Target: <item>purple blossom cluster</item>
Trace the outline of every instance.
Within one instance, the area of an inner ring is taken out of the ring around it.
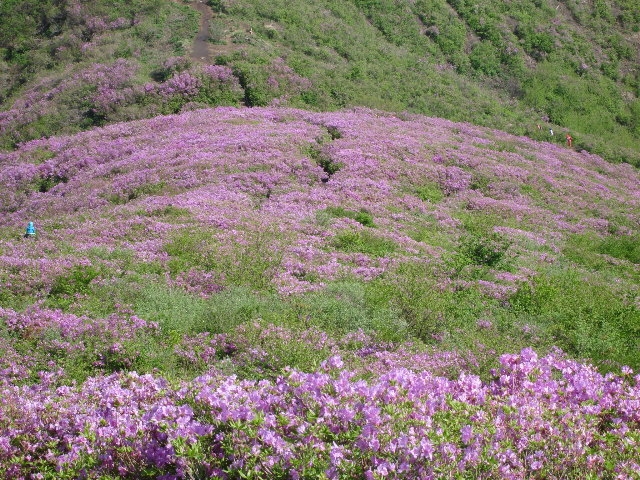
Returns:
[[[168,276],[167,281],[167,285],[174,288],[180,288],[188,292],[199,296],[203,298],[208,298],[213,294],[220,292],[223,288],[219,281],[213,273],[197,269],[191,269],[185,272],[180,272],[175,279]]]
[[[187,111],[194,108],[200,108],[204,105],[221,104],[237,104],[242,97],[243,91],[238,79],[229,67],[218,65],[202,65],[192,66],[188,58],[182,57],[172,57],[163,64],[167,79],[160,83],[147,82],[144,86],[135,88],[135,94],[127,98],[129,102],[143,98],[147,101],[153,101],[159,99],[165,103],[179,99],[183,102],[182,110]],[[117,98],[111,108],[118,108]],[[189,101],[197,102],[189,109]]]
[[[170,57],[163,62],[163,68],[168,72],[174,73],[179,72],[186,70],[191,67],[191,61],[187,57],[181,56],[174,56]]]
[[[78,265],[82,265],[83,261],[76,258],[47,258],[41,252],[56,248],[53,242],[43,242],[39,249],[29,250],[6,248],[0,257],[0,284],[3,291],[19,295],[32,296],[36,298],[44,296],[50,290],[55,279]],[[5,242],[4,247],[13,247],[13,245],[8,246]]]
[[[31,87],[5,111],[0,112],[0,135],[13,135],[16,141],[22,141],[20,129],[35,122],[44,115],[56,116],[60,114],[58,105],[63,98],[74,97],[76,102],[81,100],[89,104],[93,114],[110,119],[119,119],[118,111],[128,106],[138,104],[152,109],[154,104],[157,112],[161,111],[163,103],[177,99],[184,103],[189,100],[201,100],[199,105],[238,104],[244,93],[237,78],[229,67],[216,65],[192,66],[186,57],[171,57],[163,65],[167,78],[161,82],[149,82],[142,84],[135,78],[140,64],[135,60],[119,58],[112,63],[95,63],[80,70],[70,68],[63,79],[57,76],[45,77]],[[83,110],[71,111],[66,114],[82,116],[86,107],[82,106]],[[71,103],[70,99],[64,103]]]
[[[256,320],[239,326],[229,333],[213,334],[206,332],[195,335],[187,335],[173,348],[183,367],[196,372],[205,372],[213,368],[230,368],[234,371],[247,372],[253,375],[270,376],[287,369],[293,359],[299,360],[303,355],[309,359],[308,366],[311,371],[318,364],[332,356],[340,356],[346,368],[360,376],[369,377],[383,375],[390,367],[407,369],[417,372],[428,371],[435,375],[453,377],[464,371],[476,370],[480,362],[495,358],[495,351],[487,350],[480,355],[428,348],[421,344],[406,342],[400,344],[381,340],[376,335],[360,329],[335,338],[315,327],[303,328],[286,328]],[[478,328],[489,328],[480,324]]]
[[[3,353],[3,366],[0,370],[0,382],[4,383],[27,379],[36,373],[38,368],[49,371],[56,371],[63,366],[66,358],[81,355],[98,371],[113,368],[131,368],[138,353],[127,350],[126,345],[158,334],[159,330],[157,323],[144,321],[124,308],[120,313],[97,319],[32,306],[24,312],[17,312],[11,309],[0,308],[0,324],[6,329],[13,341],[3,341],[0,348]],[[27,344],[33,347],[28,353],[22,353]]]
[[[169,97],[175,96],[192,97],[197,94],[202,84],[199,78],[187,72],[181,72],[174,75],[160,86],[159,89],[160,94]]]
[[[471,174],[456,166],[449,167],[446,167],[439,171],[438,179],[443,191],[446,195],[450,195],[454,193],[468,189],[471,183]]]
[[[108,21],[103,18],[97,17],[90,17],[86,19],[86,26],[91,34],[100,33],[110,30],[114,30],[123,28],[131,26],[131,21],[124,18],[120,17],[112,21]]]
[[[58,113],[55,106],[61,97],[77,94],[86,97],[87,93],[86,88],[94,90],[86,100],[90,100],[99,113],[107,112],[126,102],[131,103],[140,93],[140,88],[134,86],[133,78],[137,70],[137,62],[120,58],[110,64],[95,63],[79,71],[70,70],[64,78],[54,77],[45,77],[18,98],[8,110],[0,112],[0,134],[8,134],[15,131],[16,139],[21,140],[16,129],[34,122],[43,115],[54,115]]]
[[[231,85],[238,81],[237,77],[234,76],[231,68],[227,66],[219,65],[203,65],[202,68],[202,72],[212,80],[218,82],[222,84],[227,84]]]
[[[53,469],[61,476],[77,475],[135,477],[144,474],[164,478],[190,478],[196,471],[213,478],[234,478],[241,476],[308,478],[437,478],[472,475],[476,478],[545,478],[578,476],[635,478],[640,471],[637,455],[640,438],[640,378],[629,370],[603,376],[589,366],[566,359],[559,351],[540,358],[528,348],[518,355],[504,355],[493,379],[486,381],[464,372],[451,379],[390,364],[386,371],[365,379],[347,368],[340,356],[330,356],[314,373],[291,370],[271,381],[244,380],[212,371],[187,383],[173,384],[150,375],[122,374],[91,378],[78,387],[56,387],[56,374],[43,374],[40,384],[22,387],[4,384],[0,397],[0,470],[6,478],[18,478]]]
[[[266,80],[266,85],[275,97],[272,101],[272,105],[276,106],[287,100],[289,96],[303,92],[311,88],[312,84],[310,80],[297,74],[293,69],[286,64],[284,58],[276,58],[272,63],[269,70],[270,74]],[[282,92],[289,92],[284,96]]]
[[[567,234],[592,230],[602,235],[614,228],[621,234],[637,234],[640,191],[637,171],[628,165],[613,165],[592,154],[577,152],[463,124],[421,117],[400,118],[364,110],[330,113],[312,113],[289,109],[250,109],[218,108],[111,126],[72,136],[31,141],[15,152],[0,155],[0,204],[2,228],[14,228],[29,218],[39,223],[42,241],[68,243],[80,251],[94,247],[131,249],[143,261],[167,261],[164,249],[169,232],[213,227],[215,241],[225,251],[250,248],[256,231],[282,232],[269,245],[282,256],[271,280],[281,293],[293,294],[320,289],[328,281],[348,277],[373,279],[397,262],[422,257],[437,262],[443,249],[411,233],[424,228],[426,218],[436,218],[433,227],[455,237],[465,234],[460,212],[499,220],[493,229],[512,243],[506,256],[516,260],[514,278],[485,278],[484,288],[501,298],[515,285],[529,278],[537,265],[554,261]],[[12,265],[49,261],[43,245],[7,242],[0,275],[35,291],[47,285],[48,273],[24,279],[12,274]],[[369,232],[396,245],[389,257],[332,249],[332,239],[344,229]],[[356,212],[365,209],[374,218],[375,228],[366,227],[347,217],[318,223],[317,213],[336,204]],[[198,73],[180,73],[191,80],[177,90],[187,92],[205,77],[234,81],[226,67],[211,66]],[[415,193],[425,184],[437,185],[445,196],[438,202],[425,202]],[[341,167],[329,179],[321,167],[307,151],[320,147],[322,157]],[[187,280],[184,273],[180,283],[207,291],[206,280]],[[112,87],[106,69],[98,68],[90,75]],[[171,207],[188,213],[177,217],[152,214]],[[52,180],[47,192],[34,191],[43,178]],[[511,142],[517,152],[507,152],[491,146]],[[129,67],[122,62],[115,77],[124,78]],[[67,228],[50,228],[61,221]],[[92,211],[91,218],[77,213]]]

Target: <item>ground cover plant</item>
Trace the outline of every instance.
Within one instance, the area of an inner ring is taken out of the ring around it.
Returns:
[[[0,7],[0,149],[14,149],[19,143],[43,136],[70,133],[100,125],[209,106],[227,105],[268,106],[282,105],[322,111],[358,106],[397,112],[404,111],[474,123],[560,144],[570,132],[578,149],[596,153],[611,161],[640,165],[640,36],[640,16],[634,0],[594,0],[553,2],[534,0],[515,0],[510,2],[422,0],[320,0],[312,3],[301,0],[209,0],[210,11],[200,2],[159,0],[125,2],[37,1],[10,0]],[[208,39],[204,57],[195,55],[194,40]],[[197,30],[202,12],[211,15],[206,31]],[[203,72],[200,67],[215,63],[216,71]]]
[[[250,108],[219,107],[111,125],[73,135],[36,139],[0,156],[0,473],[5,478],[548,478],[634,478],[639,474],[640,410],[640,350],[639,258],[640,174],[631,164],[612,164],[597,155],[473,125],[406,113],[394,114],[361,108],[325,113],[278,107]],[[38,228],[35,237],[23,237],[29,220]]]

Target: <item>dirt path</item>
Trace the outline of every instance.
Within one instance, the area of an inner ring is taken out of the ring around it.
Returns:
[[[209,30],[211,19],[213,16],[213,10],[202,0],[197,0],[190,4],[199,11],[201,15],[201,20],[199,32],[194,40],[190,57],[199,62],[208,63],[212,63],[212,56],[210,46],[209,37],[210,35]]]

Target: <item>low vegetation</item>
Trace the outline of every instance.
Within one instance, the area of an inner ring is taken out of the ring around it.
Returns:
[[[640,422],[637,411],[640,334],[638,231],[639,172],[629,164],[613,165],[598,156],[449,120],[362,110],[324,113],[282,108],[220,108],[107,126],[73,136],[34,140],[0,158],[0,306],[0,471],[4,477],[76,478],[84,474],[105,478],[205,478],[225,475],[230,478],[414,478],[421,475],[490,478],[563,476],[569,478],[633,477],[636,472]],[[27,220],[36,222],[36,238],[22,237]],[[318,159],[318,145],[326,164],[341,166],[329,175]]]
[[[554,4],[533,0],[520,0],[510,3],[428,0],[411,2],[351,0],[347,1],[209,1],[214,14],[209,33],[211,58],[217,69],[203,72],[200,58],[191,58],[191,44],[198,30],[198,12],[186,2],[155,0],[151,2],[4,2],[0,14],[0,54],[4,72],[0,79],[0,146],[8,150],[25,140],[86,129],[93,126],[207,106],[244,104],[250,106],[282,105],[324,111],[359,105],[389,111],[404,111],[469,122],[564,145],[566,132],[572,134],[575,148],[599,154],[609,160],[640,165],[640,82],[638,33],[640,16],[633,0],[571,0]]]
[[[0,475],[8,479],[172,479],[505,478],[630,479],[639,476],[640,403],[640,128],[639,15],[634,0],[539,1],[395,0],[213,0],[195,5],[184,1],[8,0],[0,4]]]

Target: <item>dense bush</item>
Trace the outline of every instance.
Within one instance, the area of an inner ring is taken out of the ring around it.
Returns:
[[[527,315],[531,320],[542,324],[555,338],[555,342],[562,345],[565,350],[578,357],[588,357],[595,360],[600,366],[605,366],[610,362],[626,364],[633,361],[639,345],[640,310],[623,295],[606,285],[598,284],[592,279],[582,279],[573,271],[552,271],[537,277],[531,285],[522,286],[510,301],[516,312]]]

